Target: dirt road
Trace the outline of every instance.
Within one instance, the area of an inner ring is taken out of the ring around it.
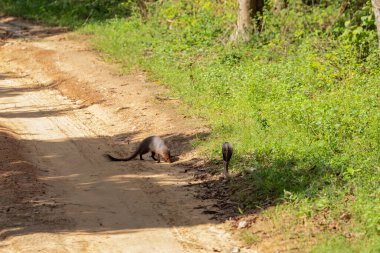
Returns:
[[[178,109],[178,101],[167,97],[165,89],[153,83],[146,82],[143,74],[135,73],[129,76],[118,76],[116,67],[103,62],[97,54],[89,50],[84,38],[57,28],[46,28],[3,17],[0,22],[0,123],[8,133],[2,143],[4,152],[7,171],[0,174],[8,184],[0,200],[0,252],[231,252],[237,245],[223,228],[223,224],[219,224],[197,207],[212,205],[194,198],[191,189],[183,186],[187,184],[188,176],[179,165],[166,163],[156,164],[147,156],[145,161],[111,162],[102,156],[107,152],[125,156],[130,153],[140,140],[149,135],[163,135],[180,162],[193,157],[189,144],[190,140],[204,134],[206,129],[200,121],[184,117]]]

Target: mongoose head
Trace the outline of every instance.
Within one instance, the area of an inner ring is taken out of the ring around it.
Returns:
[[[171,154],[170,156],[170,152],[168,149],[165,153],[164,151],[163,158],[166,162],[172,163]]]

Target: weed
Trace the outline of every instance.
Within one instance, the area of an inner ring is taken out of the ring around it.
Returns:
[[[247,230],[246,230],[242,232],[241,233],[241,237],[246,245],[249,246],[259,243],[262,239],[257,235]]]

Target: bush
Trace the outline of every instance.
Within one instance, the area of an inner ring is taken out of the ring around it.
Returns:
[[[82,0],[78,1],[74,0],[55,0],[51,1],[47,0],[32,1],[28,0],[2,0],[0,3],[0,7],[5,13],[13,15],[21,16],[41,21],[47,22],[51,24],[56,24],[70,26],[77,26],[93,20],[101,20],[109,18],[124,17],[131,15],[133,0]]]

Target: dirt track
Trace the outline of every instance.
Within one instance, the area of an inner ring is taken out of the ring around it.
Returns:
[[[221,224],[214,222],[197,207],[211,204],[195,199],[190,188],[185,186],[189,177],[175,164],[156,164],[147,156],[145,161],[134,160],[129,162],[111,163],[102,156],[106,151],[125,156],[132,151],[140,140],[149,135],[159,135],[164,137],[180,161],[191,159],[195,155],[190,152],[189,140],[204,134],[207,129],[199,120],[186,118],[177,110],[178,101],[166,97],[164,88],[153,83],[146,82],[143,74],[138,73],[128,76],[119,76],[115,67],[103,62],[98,55],[89,50],[84,38],[56,29],[40,27],[9,18],[1,18],[0,23],[0,60],[0,124],[6,128],[1,131],[13,132],[5,138],[17,138],[19,142],[2,141],[10,145],[3,151],[13,155],[4,160],[10,170],[1,172],[0,176],[5,178],[12,174],[13,181],[7,187],[9,199],[0,198],[0,252],[230,252],[236,245]],[[24,182],[17,182],[17,173],[25,170],[31,172],[23,176]],[[22,162],[18,168],[11,167]]]

